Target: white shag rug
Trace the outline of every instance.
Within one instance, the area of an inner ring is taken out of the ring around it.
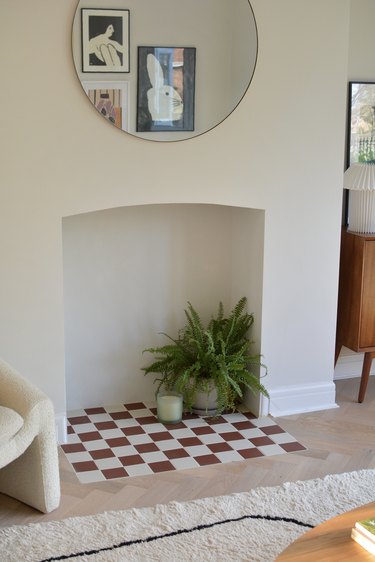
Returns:
[[[295,539],[310,528],[336,515],[375,500],[375,469],[371,469],[328,476],[324,478],[284,484],[280,486],[258,488],[248,492],[184,502],[175,502],[150,508],[132,509],[124,511],[113,511],[94,516],[75,517],[60,521],[8,527],[0,530],[0,562],[25,562],[65,560],[92,562],[153,562],[188,562],[192,561],[213,562],[271,562]]]

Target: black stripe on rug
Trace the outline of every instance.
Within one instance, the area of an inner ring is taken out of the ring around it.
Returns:
[[[219,521],[209,524],[204,524],[188,529],[181,529],[160,535],[152,536],[142,539],[136,539],[119,543],[111,546],[93,550],[79,552],[41,560],[40,562],[51,562],[63,560],[67,560],[71,558],[75,558],[81,556],[89,556],[104,552],[138,544],[147,543],[162,539],[212,528],[216,526],[240,521],[248,519],[252,519],[272,521],[291,523],[302,527],[313,528],[314,526],[297,520],[293,518],[279,517],[275,516],[251,515],[245,515],[240,517]]]

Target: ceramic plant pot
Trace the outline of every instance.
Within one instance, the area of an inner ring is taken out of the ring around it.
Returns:
[[[213,381],[210,381],[209,388],[208,392],[202,391],[197,391],[195,395],[194,403],[192,407],[192,413],[203,416],[215,416],[217,413],[217,391]]]

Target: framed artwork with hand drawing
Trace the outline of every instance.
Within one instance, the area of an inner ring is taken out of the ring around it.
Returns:
[[[164,131],[194,131],[195,68],[196,49],[189,47],[138,47],[138,82],[137,105],[137,131],[159,132]]]
[[[81,9],[82,49],[82,72],[129,72],[129,10],[99,9],[86,9]]]

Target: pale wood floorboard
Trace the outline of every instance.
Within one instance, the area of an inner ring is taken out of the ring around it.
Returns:
[[[145,477],[135,477],[92,484],[80,484],[64,455],[60,454],[62,497],[60,508],[50,514],[44,515],[7,496],[0,494],[0,526],[56,520],[71,516],[95,514],[104,511],[149,506],[174,500],[181,501],[246,491],[259,486],[273,486],[288,481],[302,480],[365,468],[375,468],[375,377],[370,377],[366,398],[362,404],[356,403],[359,385],[359,378],[337,381],[337,402],[341,408],[280,418],[276,418],[277,423],[307,447],[306,451],[227,464],[163,473]]]

